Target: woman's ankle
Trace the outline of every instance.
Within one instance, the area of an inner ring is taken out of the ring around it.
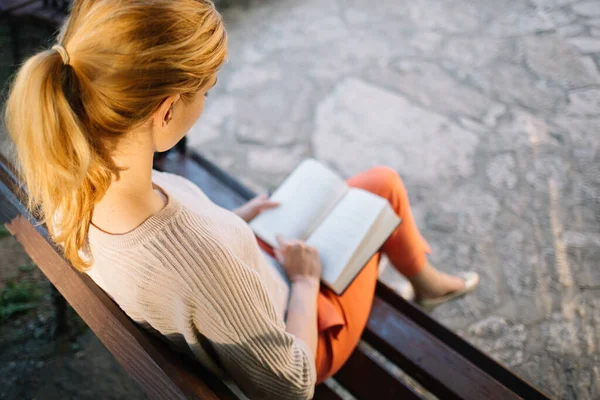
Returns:
[[[419,273],[413,277],[408,278],[413,286],[416,298],[434,298],[446,295],[446,294],[463,289],[465,284],[464,280],[461,278],[447,274],[438,270],[427,261],[425,265]]]

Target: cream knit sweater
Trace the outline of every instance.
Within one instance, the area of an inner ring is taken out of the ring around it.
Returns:
[[[167,205],[131,232],[113,236],[90,225],[89,243],[94,263],[88,274],[131,318],[153,333],[162,335],[177,349],[193,356],[209,369],[222,376],[230,376],[251,399],[307,399],[312,397],[316,378],[315,365],[310,351],[304,343],[285,330],[284,315],[289,293],[286,283],[262,254],[248,225],[236,215],[212,203],[195,184],[179,176],[154,171],[153,181],[168,197]]]

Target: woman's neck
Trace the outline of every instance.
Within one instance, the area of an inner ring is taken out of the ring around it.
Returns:
[[[95,205],[92,220],[93,224],[104,231],[117,234],[129,232],[138,226],[155,213],[164,207],[166,200],[160,193],[154,190],[152,183],[152,166],[154,150],[150,135],[140,134],[129,134],[125,137],[131,137],[136,140],[124,141],[113,155],[113,159],[116,165],[122,168],[118,178],[113,181],[100,201]]]

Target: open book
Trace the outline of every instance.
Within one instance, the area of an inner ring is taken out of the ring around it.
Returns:
[[[387,200],[364,190],[349,187],[342,178],[325,166],[314,159],[306,159],[298,166],[272,195],[271,199],[282,203],[278,208],[264,211],[249,224],[257,236],[273,247],[277,246],[276,235],[280,235],[286,239],[296,239],[305,241],[318,250],[322,265],[322,281],[338,295],[343,293],[362,268],[400,223],[400,219],[392,209]]]

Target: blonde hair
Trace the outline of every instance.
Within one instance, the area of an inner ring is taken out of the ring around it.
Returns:
[[[111,152],[123,134],[146,120],[169,95],[180,94],[183,100],[189,99],[205,85],[216,72],[226,57],[227,37],[222,19],[210,0],[75,0],[70,17],[64,23],[57,40],[67,53],[55,48],[41,52],[29,58],[19,71],[11,87],[6,107],[5,122],[16,149],[20,171],[28,193],[28,205],[46,225],[54,241],[63,247],[65,256],[81,272],[90,264],[81,257],[80,250],[85,250],[88,230],[94,206],[103,196],[119,170],[112,161]]]

